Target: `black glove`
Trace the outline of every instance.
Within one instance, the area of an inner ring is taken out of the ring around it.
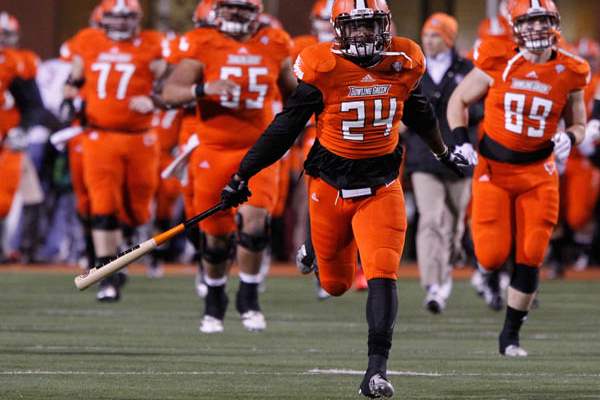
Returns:
[[[465,177],[465,173],[463,169],[470,165],[466,158],[457,150],[456,146],[451,146],[450,148],[446,147],[446,151],[439,155],[436,154],[435,156],[438,160],[459,177]]]
[[[224,208],[234,208],[247,201],[252,194],[249,189],[247,181],[243,180],[235,173],[228,184],[223,190],[221,194],[221,201]]]

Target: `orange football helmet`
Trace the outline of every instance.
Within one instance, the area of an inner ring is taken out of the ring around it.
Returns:
[[[196,27],[211,26],[214,24],[215,14],[214,5],[215,7],[215,0],[201,0],[198,4],[195,10],[193,17],[193,22]]]
[[[332,42],[335,38],[335,33],[331,22],[332,16],[332,11],[334,0],[316,0],[311,11],[310,19],[311,21],[311,30],[313,35],[317,36],[319,42]]]
[[[379,60],[391,43],[391,13],[385,0],[334,0],[332,12],[332,21],[334,26],[337,44],[341,53],[361,65],[370,65]]]
[[[142,14],[142,9],[138,0],[102,0],[99,6],[101,14],[101,26],[106,32],[111,39],[119,41],[128,40],[136,36],[139,30]]]
[[[509,0],[508,6],[514,37],[519,46],[536,53],[542,52],[556,45],[560,32],[560,15],[556,6],[553,0]]]
[[[0,12],[0,47],[15,47],[18,45],[19,37],[20,26],[18,20],[14,16],[9,14],[6,12]]]
[[[98,5],[93,10],[90,16],[89,22],[89,26],[93,28],[97,28],[101,27],[102,18],[103,14],[102,8]]]
[[[215,24],[221,32],[225,33],[234,37],[241,37],[256,32],[260,24],[259,17],[263,10],[263,0],[216,0],[215,7]]]

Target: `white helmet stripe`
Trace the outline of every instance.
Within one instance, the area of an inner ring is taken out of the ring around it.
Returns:
[[[365,2],[365,0],[356,0],[356,9],[364,9],[368,8]]]
[[[4,12],[1,12],[0,15],[0,27],[1,29],[8,30],[9,28],[9,18],[8,13]]]
[[[126,0],[117,0],[114,7],[112,11],[115,12],[125,12],[129,11],[126,4]]]
[[[532,0],[531,3],[531,8],[536,9],[542,8],[542,7],[539,0]]]

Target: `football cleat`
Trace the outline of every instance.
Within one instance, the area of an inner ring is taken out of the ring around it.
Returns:
[[[259,311],[248,311],[241,315],[242,323],[246,330],[253,332],[257,332],[262,331],[266,329],[266,321],[264,315]]]
[[[475,270],[470,280],[470,283],[472,287],[476,290],[476,292],[479,297],[483,297],[484,296],[485,288],[485,284],[484,279],[480,271],[479,270]]]
[[[114,285],[108,280],[103,280],[100,285],[100,287],[96,295],[97,301],[106,303],[119,301],[120,295],[118,288]]]
[[[163,277],[164,275],[164,269],[161,262],[153,256],[149,264],[147,265],[146,270],[146,276],[151,279],[159,279]]]
[[[224,331],[223,321],[209,315],[204,315],[200,323],[199,330],[202,333],[208,334],[221,333]]]
[[[325,300],[331,297],[329,293],[321,287],[319,279],[315,278],[316,290],[317,299],[320,300]]]
[[[392,384],[383,376],[379,373],[376,373],[368,378],[365,375],[365,377],[359,389],[359,394],[369,398],[383,398],[381,397],[389,398],[394,395],[394,388]]]
[[[511,345],[507,346],[502,354],[503,355],[507,357],[526,357],[528,356],[528,352],[521,347],[517,345]]]

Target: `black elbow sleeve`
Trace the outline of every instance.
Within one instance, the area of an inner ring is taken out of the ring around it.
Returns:
[[[432,105],[425,95],[422,94],[420,87],[419,87],[413,91],[408,99],[405,103],[402,120],[405,125],[415,132],[428,131],[434,128],[438,122]]]

